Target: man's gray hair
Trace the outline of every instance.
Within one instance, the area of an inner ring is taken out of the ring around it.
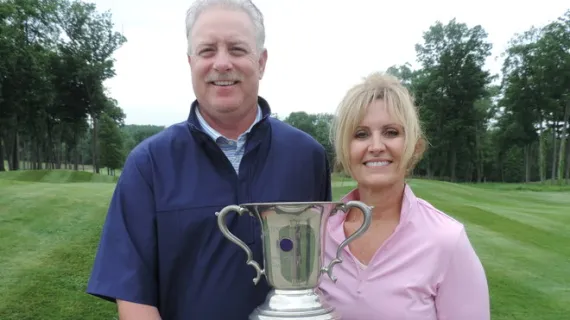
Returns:
[[[256,44],[258,53],[261,53],[264,48],[265,36],[265,31],[263,14],[261,12],[253,2],[249,0],[196,0],[188,10],[186,17],[187,54],[192,56],[191,37],[192,29],[196,21],[200,15],[202,13],[207,9],[214,6],[220,6],[231,9],[241,10],[249,15],[254,26],[256,37]]]

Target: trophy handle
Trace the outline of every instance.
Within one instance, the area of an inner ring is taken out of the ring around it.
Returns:
[[[225,237],[232,242],[237,245],[241,248],[246,252],[247,258],[246,264],[252,266],[256,271],[257,275],[253,280],[254,284],[258,284],[261,276],[265,274],[265,270],[262,270],[259,265],[252,257],[252,252],[248,246],[245,243],[230,232],[225,222],[225,219],[228,213],[232,212],[236,212],[240,217],[245,213],[252,213],[245,208],[241,207],[237,205],[230,205],[225,207],[218,213],[216,213],[217,217],[217,222],[220,230]]]
[[[332,274],[332,270],[335,265],[343,261],[341,257],[343,249],[349,244],[364,234],[368,229],[370,225],[372,216],[372,211],[373,207],[367,205],[360,201],[349,201],[341,207],[341,210],[347,212],[352,208],[357,208],[362,211],[364,216],[364,220],[360,228],[357,230],[340,244],[337,250],[336,254],[336,258],[331,261],[328,266],[323,268],[321,272],[326,272],[331,280],[336,284],[337,278]]]

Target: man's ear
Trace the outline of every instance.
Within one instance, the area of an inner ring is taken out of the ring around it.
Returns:
[[[267,60],[268,58],[268,54],[267,49],[263,49],[263,52],[259,55],[259,59],[258,63],[259,67],[259,79],[262,79],[264,75],[266,67]]]

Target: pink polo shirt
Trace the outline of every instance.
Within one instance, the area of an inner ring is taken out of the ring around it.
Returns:
[[[394,232],[376,252],[367,266],[362,266],[346,246],[342,256],[343,262],[334,266],[333,273],[338,279],[335,285],[327,275],[323,274],[320,287],[325,297],[340,313],[344,320],[490,320],[490,305],[488,287],[484,270],[480,261],[470,243],[462,224],[414,195],[410,187],[406,185],[400,221]],[[338,214],[330,218],[328,225],[328,235],[325,242],[325,263],[329,263],[335,256],[337,248],[345,238],[343,227],[345,214]],[[342,201],[359,200],[355,189],[345,197]]]

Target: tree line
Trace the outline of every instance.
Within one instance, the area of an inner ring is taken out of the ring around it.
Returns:
[[[495,181],[500,182],[529,182],[533,181],[567,183],[570,179],[570,123],[570,9],[556,20],[541,27],[533,27],[521,34],[514,35],[503,55],[504,60],[500,74],[491,74],[485,67],[485,62],[491,53],[492,46],[483,27],[479,25],[470,27],[453,19],[447,23],[436,22],[423,34],[423,42],[415,46],[416,56],[419,68],[413,69],[410,63],[390,67],[387,71],[398,77],[414,96],[429,144],[426,154],[414,172],[415,176],[452,181],[475,182]],[[312,135],[323,144],[332,158],[332,149],[326,132],[333,115],[298,112],[291,114],[284,120]]]
[[[478,25],[471,27],[454,19],[445,23],[437,21],[423,34],[423,41],[415,46],[418,68],[414,69],[410,63],[390,67],[387,71],[400,79],[414,95],[429,144],[427,151],[413,175],[435,179],[476,182],[492,181],[513,182],[548,181],[560,183],[570,179],[570,9],[556,20],[540,27],[532,27],[524,33],[514,35],[503,55],[504,60],[500,74],[492,74],[484,67],[493,47],[483,26]],[[78,0],[5,0],[0,3],[0,160],[0,171],[27,169],[79,169],[87,163],[98,173],[102,167],[112,172],[122,167],[126,155],[137,143],[165,128],[151,125],[124,125],[124,111],[105,89],[104,82],[115,76],[113,53],[128,40],[114,29],[110,12],[98,12],[95,5]],[[329,137],[329,130],[333,115],[329,113],[313,114],[295,111],[282,120],[314,136],[325,148],[332,162],[334,156]]]
[[[123,144],[117,132],[125,117],[124,113],[117,103],[106,91],[103,82],[115,76],[113,53],[126,42],[126,37],[114,31],[110,12],[97,12],[95,5],[77,0],[8,0],[0,2],[0,139],[0,159],[6,159],[10,170],[47,168],[54,169],[70,164],[76,171],[80,163],[85,162],[80,146],[87,139],[91,140],[92,165],[97,173],[101,166],[119,168],[120,156],[116,149]],[[5,170],[4,161],[0,161],[0,170]]]

